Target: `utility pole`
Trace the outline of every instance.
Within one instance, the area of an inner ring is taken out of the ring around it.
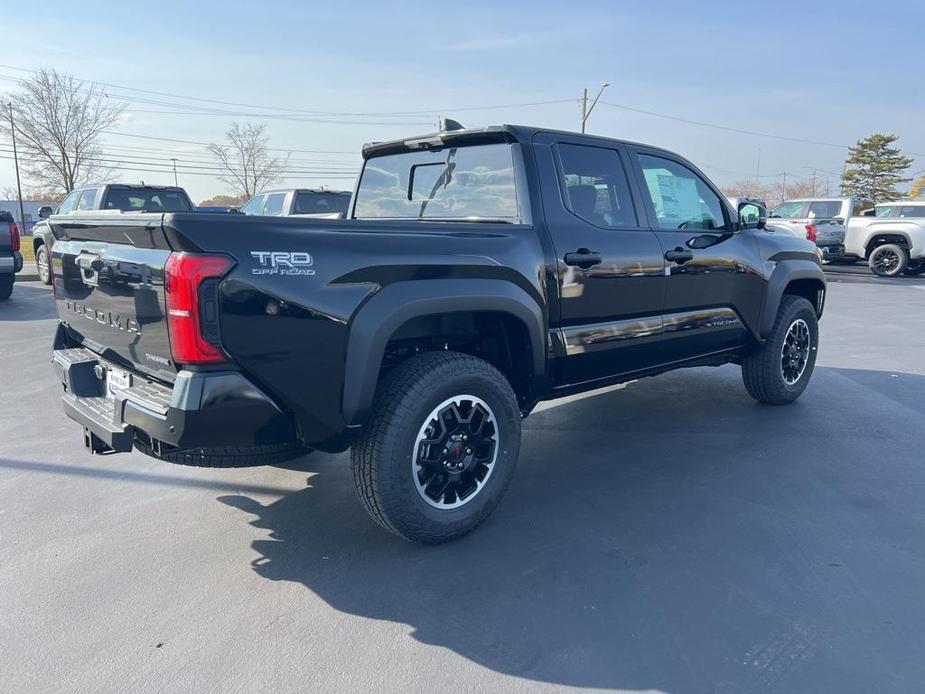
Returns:
[[[178,186],[177,168],[176,167],[177,158],[170,158],[173,163],[173,170],[175,181],[175,186],[179,187]]]
[[[588,104],[588,89],[584,87],[582,100],[581,121],[581,133],[586,133],[586,122],[598,101],[604,90],[605,89],[610,86],[609,83],[605,83],[601,86],[597,95],[589,107]]]
[[[22,194],[16,141],[13,114],[13,106],[11,100],[8,105],[9,109],[9,115],[11,131],[11,136],[14,158],[14,164],[16,176],[18,198],[20,213],[21,231],[25,234],[26,227]]]

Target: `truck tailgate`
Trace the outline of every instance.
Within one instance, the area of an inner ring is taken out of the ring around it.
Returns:
[[[164,380],[173,381],[178,370],[171,357],[165,301],[164,270],[170,249],[162,230],[160,215],[139,215],[137,220],[120,219],[115,223],[83,221],[54,223],[53,269],[55,297],[59,316],[82,345],[116,363],[120,363]]]

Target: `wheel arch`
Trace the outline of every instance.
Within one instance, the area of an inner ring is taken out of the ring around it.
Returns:
[[[871,253],[878,247],[882,245],[893,244],[905,249],[908,253],[912,248],[912,243],[909,235],[904,232],[893,230],[876,232],[869,238],[864,247],[865,253],[865,258],[869,258]]]
[[[787,294],[801,296],[807,299],[814,306],[817,316],[821,318],[824,307],[826,284],[824,273],[818,263],[809,260],[793,259],[781,261],[774,270],[768,282],[767,297],[760,327],[760,336],[763,341],[772,332],[775,320],[783,296]]]
[[[529,358],[520,362],[521,367],[529,367],[526,384],[521,384],[518,396],[528,400],[546,375],[545,313],[540,303],[522,288],[508,281],[494,280],[441,279],[424,281],[405,281],[389,285],[372,296],[351,318],[347,341],[342,406],[344,419],[351,426],[361,425],[370,410],[388,346],[395,337],[412,338],[419,334],[427,336],[425,326],[453,315],[478,316],[504,321],[521,332],[529,346]]]

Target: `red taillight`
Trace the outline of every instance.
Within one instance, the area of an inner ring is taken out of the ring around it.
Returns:
[[[20,232],[18,226],[15,222],[10,222],[10,235],[11,245],[12,251],[20,251],[21,246],[20,237]]]
[[[207,300],[203,300],[203,284],[221,277],[231,268],[233,262],[230,258],[220,255],[204,255],[181,252],[170,254],[165,266],[165,283],[168,325],[172,356],[176,362],[183,364],[204,364],[221,362],[227,359],[218,345],[217,324],[217,296],[214,285]]]
[[[817,235],[816,232],[816,226],[813,224],[806,224],[805,227],[807,233],[806,236],[807,239],[813,242],[816,242]]]

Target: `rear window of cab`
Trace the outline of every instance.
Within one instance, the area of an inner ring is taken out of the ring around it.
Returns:
[[[512,149],[509,144],[499,143],[399,153],[370,158],[365,164],[357,190],[354,219],[414,219],[449,220],[486,219],[516,223],[519,218]]]

